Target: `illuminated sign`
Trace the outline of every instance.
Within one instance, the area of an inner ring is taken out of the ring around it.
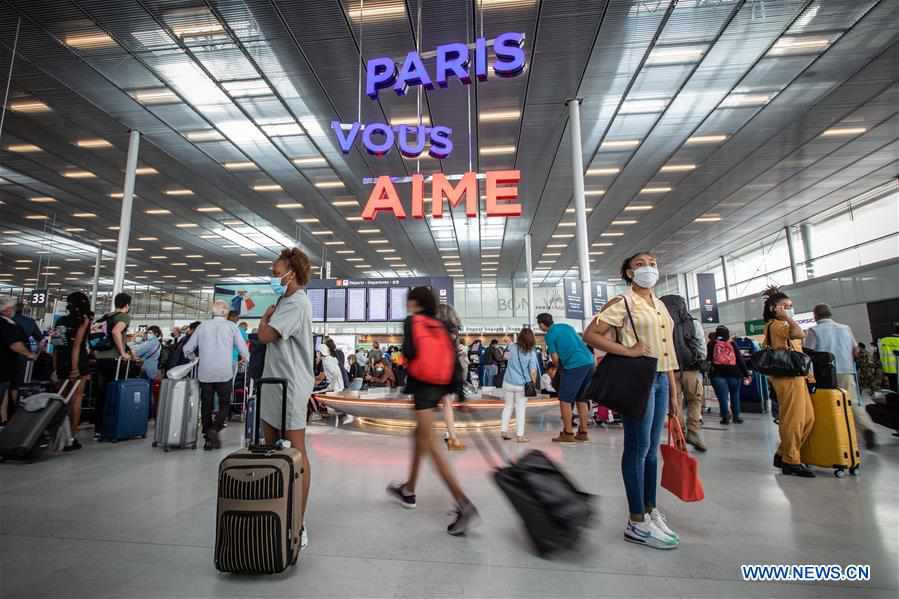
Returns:
[[[410,87],[419,86],[430,91],[436,86],[446,88],[453,77],[465,85],[472,83],[472,51],[467,44],[457,42],[438,46],[434,52],[435,60],[434,77],[429,73],[420,54],[416,51],[409,52],[399,67],[391,57],[379,57],[368,60],[366,67],[366,95],[376,100],[381,90],[391,87],[397,95],[404,96]],[[428,154],[437,159],[445,159],[453,150],[452,129],[446,126],[404,125],[393,126],[382,122],[366,123],[355,122],[347,124],[334,121],[330,124],[343,153],[348,154],[358,138],[370,155],[384,156],[397,144],[405,157],[414,158],[422,154],[429,141]],[[477,38],[473,47],[474,77],[481,81],[488,81],[489,66],[497,76],[504,78],[513,77],[523,72],[526,63],[523,47],[525,37],[523,33],[509,32],[497,36],[492,42],[494,61],[488,66],[490,40]]]

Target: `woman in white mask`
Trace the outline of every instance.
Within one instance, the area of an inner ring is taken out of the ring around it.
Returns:
[[[584,333],[584,340],[588,345],[608,353],[631,357],[651,356],[657,358],[657,370],[643,416],[623,417],[624,436],[622,462],[622,471],[630,515],[623,533],[626,541],[657,549],[675,549],[679,544],[679,537],[667,524],[666,519],[656,506],[658,479],[658,459],[660,438],[668,414],[680,415],[675,375],[678,365],[672,336],[674,324],[666,306],[652,293],[659,277],[656,259],[652,254],[641,252],[625,260],[621,268],[621,278],[630,285],[628,290],[611,300],[594,319]],[[615,334],[609,334],[611,327],[617,330],[617,342]]]
[[[779,404],[779,428],[780,444],[774,456],[774,468],[780,468],[783,474],[809,478],[815,477],[814,473],[800,461],[800,449],[811,433],[814,425],[814,409],[808,389],[806,378],[802,376],[794,377],[769,376],[768,379],[776,394]],[[765,301],[763,309],[763,317],[766,322],[765,329],[765,343],[774,349],[785,349],[789,347],[796,351],[802,351],[802,341],[805,337],[805,333],[794,319],[793,302],[788,296],[773,285],[764,292]]]

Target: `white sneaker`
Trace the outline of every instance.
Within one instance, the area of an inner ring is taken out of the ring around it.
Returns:
[[[636,522],[628,519],[624,533],[624,537],[626,541],[657,549],[667,550],[676,548],[679,542],[661,531],[650,519],[642,522]]]
[[[301,531],[301,551],[306,549],[309,543],[307,529],[304,525],[304,527]]]
[[[667,521],[665,517],[657,508],[653,508],[649,514],[648,514],[654,525],[664,533],[679,542],[679,536],[667,525]]]

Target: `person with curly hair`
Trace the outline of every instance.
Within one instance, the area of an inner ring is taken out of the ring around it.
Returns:
[[[769,381],[774,390],[779,402],[779,428],[780,444],[774,456],[773,464],[775,468],[780,468],[783,474],[809,478],[816,476],[807,466],[801,464],[800,449],[813,430],[815,420],[813,404],[808,389],[806,376],[768,376]],[[806,335],[794,318],[793,301],[776,286],[771,286],[764,293],[763,317],[766,323],[764,331],[765,343],[773,349],[802,351],[802,341]]]

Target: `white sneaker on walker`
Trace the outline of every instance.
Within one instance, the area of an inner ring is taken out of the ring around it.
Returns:
[[[657,508],[653,508],[648,514],[655,525],[664,533],[679,542],[679,536],[667,525],[667,521],[665,517]]]
[[[663,532],[653,523],[651,519],[646,519],[642,522],[638,522],[628,519],[624,533],[624,537],[626,541],[657,549],[667,550],[676,548],[679,543],[674,539]]]

